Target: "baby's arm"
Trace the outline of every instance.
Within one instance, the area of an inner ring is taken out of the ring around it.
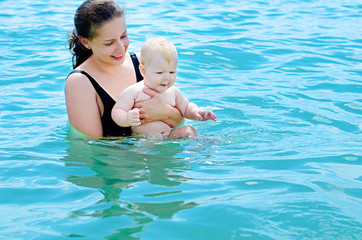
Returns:
[[[190,102],[189,103],[186,109],[185,114],[184,116],[187,118],[200,121],[213,120],[216,122],[216,116],[212,111],[208,111],[202,110],[194,103]]]
[[[121,94],[118,100],[112,110],[112,118],[114,122],[118,125],[122,127],[137,126],[141,125],[141,122],[139,116],[139,110],[137,109],[132,109],[134,102],[136,93],[136,89],[132,86],[130,87],[125,89]]]
[[[211,111],[206,111],[202,110],[194,103],[190,102],[184,97],[179,89],[175,87],[176,105],[176,106],[181,112],[185,118],[196,120],[200,121],[213,120],[216,122],[216,115]]]

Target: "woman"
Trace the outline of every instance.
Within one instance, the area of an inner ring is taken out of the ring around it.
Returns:
[[[65,86],[65,94],[69,123],[76,129],[87,136],[93,138],[126,136],[131,135],[130,127],[124,128],[117,125],[111,118],[111,112],[116,100],[124,89],[142,79],[138,67],[139,63],[136,54],[127,52],[129,41],[124,13],[124,10],[111,0],[86,0],[77,10],[74,19],[75,29],[69,39],[69,47],[73,55],[73,66],[74,70],[67,78]],[[134,107],[140,109],[141,123],[162,120],[172,127],[178,126],[182,121],[182,115],[178,110],[163,102],[157,93],[149,90],[145,91],[152,99],[138,103]]]

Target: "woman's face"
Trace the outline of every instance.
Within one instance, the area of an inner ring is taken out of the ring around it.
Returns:
[[[125,57],[129,44],[129,40],[126,23],[124,17],[115,17],[107,22],[97,29],[96,35],[93,39],[89,41],[89,45],[93,52],[93,56],[98,60],[106,64],[119,65],[124,63]]]

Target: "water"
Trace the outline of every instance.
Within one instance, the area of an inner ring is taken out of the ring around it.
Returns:
[[[71,132],[67,122],[63,91],[65,77],[71,70],[70,56],[66,48],[66,36],[72,29],[73,13],[81,1],[21,1],[0,0],[0,64],[1,68],[0,109],[0,239],[280,239],[362,239],[362,120],[362,40],[360,31],[362,6],[358,0],[306,1],[195,1],[130,1],[126,3],[128,24],[132,51],[138,51],[146,36],[163,35],[175,42],[180,54],[179,75],[177,85],[190,100],[207,109],[212,109],[218,116],[218,123],[186,121],[207,138],[188,140],[153,140],[141,139],[97,140],[83,139]]]

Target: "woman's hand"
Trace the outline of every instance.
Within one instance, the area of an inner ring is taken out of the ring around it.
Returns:
[[[151,97],[149,100],[147,100],[135,103],[134,107],[139,109],[140,118],[142,124],[155,121],[163,121],[171,127],[175,127],[179,125],[184,121],[182,115],[178,109],[171,106],[165,103],[161,98],[159,93],[151,89],[145,87],[142,91]]]

